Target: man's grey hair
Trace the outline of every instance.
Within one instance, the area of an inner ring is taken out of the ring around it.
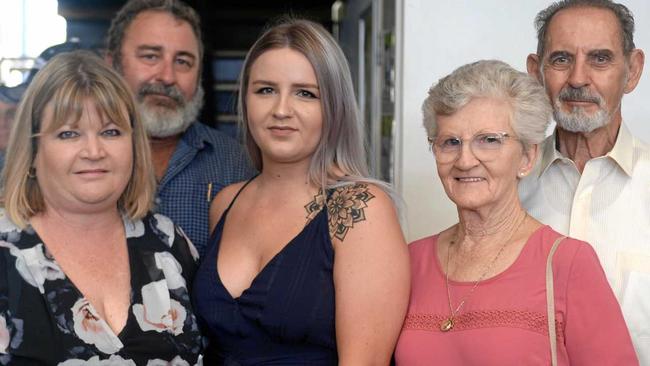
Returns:
[[[546,36],[549,23],[555,14],[561,10],[578,7],[591,7],[605,9],[612,11],[617,18],[621,27],[623,53],[628,56],[635,47],[633,36],[635,27],[634,18],[632,12],[624,5],[607,0],[564,0],[555,2],[545,9],[539,12],[535,19],[535,27],[537,31],[538,44],[537,49],[537,55],[541,57],[544,55]]]
[[[121,8],[113,19],[110,26],[107,37],[107,53],[113,58],[113,65],[116,69],[121,70],[121,49],[126,30],[137,16],[144,11],[154,11],[165,12],[170,14],[179,20],[186,21],[190,26],[196,37],[199,49],[199,65],[201,65],[204,50],[199,16],[193,8],[179,0],[130,0]]]
[[[437,84],[431,87],[422,107],[424,118],[424,126],[429,138],[435,138],[437,131],[437,119],[439,115],[447,116],[452,115],[477,98],[497,98],[507,101],[511,106],[511,114],[510,123],[517,137],[525,148],[543,141],[549,124],[552,110],[548,97],[542,85],[530,75],[516,70],[504,62],[496,60],[483,60],[461,66],[448,75],[439,80]]]

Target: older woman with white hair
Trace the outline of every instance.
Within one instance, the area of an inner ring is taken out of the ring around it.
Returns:
[[[499,61],[481,61],[460,67],[431,88],[423,106],[425,127],[435,158],[439,175],[448,197],[457,205],[459,222],[438,234],[410,244],[412,289],[407,317],[395,351],[398,365],[434,364],[457,365],[631,365],[638,364],[622,314],[593,249],[587,243],[564,237],[528,215],[519,202],[517,190],[518,181],[531,171],[550,118],[551,108],[542,86],[530,77]]]

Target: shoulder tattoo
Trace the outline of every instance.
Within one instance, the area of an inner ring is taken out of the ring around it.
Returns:
[[[358,222],[366,220],[364,210],[367,206],[367,202],[376,196],[370,193],[368,184],[361,183],[359,184],[342,186],[334,189],[329,199],[321,191],[316,195],[313,200],[305,206],[307,213],[307,220],[310,221],[322,210],[324,204],[327,206],[329,232],[331,236],[343,241],[350,229]]]

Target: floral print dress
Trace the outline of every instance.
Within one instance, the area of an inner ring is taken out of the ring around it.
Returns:
[[[198,362],[201,349],[201,338],[187,291],[196,269],[197,254],[195,249],[180,229],[165,216],[152,214],[139,221],[124,220],[131,274],[131,303],[127,320],[123,329],[117,335],[68,278],[48,251],[36,232],[29,226],[21,231],[2,213],[0,217],[0,365],[145,365],[149,366],[168,365],[193,365]]]

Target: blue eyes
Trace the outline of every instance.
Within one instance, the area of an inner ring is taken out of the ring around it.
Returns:
[[[63,140],[67,140],[76,138],[80,136],[80,133],[74,130],[65,130],[60,132],[56,136],[57,138]],[[114,128],[110,129],[102,130],[100,133],[101,136],[110,138],[113,137],[117,137],[122,135],[122,133],[119,129]]]
[[[109,130],[105,130],[101,133],[103,136],[114,137],[120,136],[122,134],[120,130],[116,129],[107,129]]]
[[[447,148],[460,146],[462,143],[462,141],[460,139],[456,138],[449,138],[441,141],[439,145],[441,146],[439,147]]]
[[[57,138],[62,139],[64,140],[73,138],[79,136],[79,135],[77,132],[73,131],[63,131],[57,134]]]

